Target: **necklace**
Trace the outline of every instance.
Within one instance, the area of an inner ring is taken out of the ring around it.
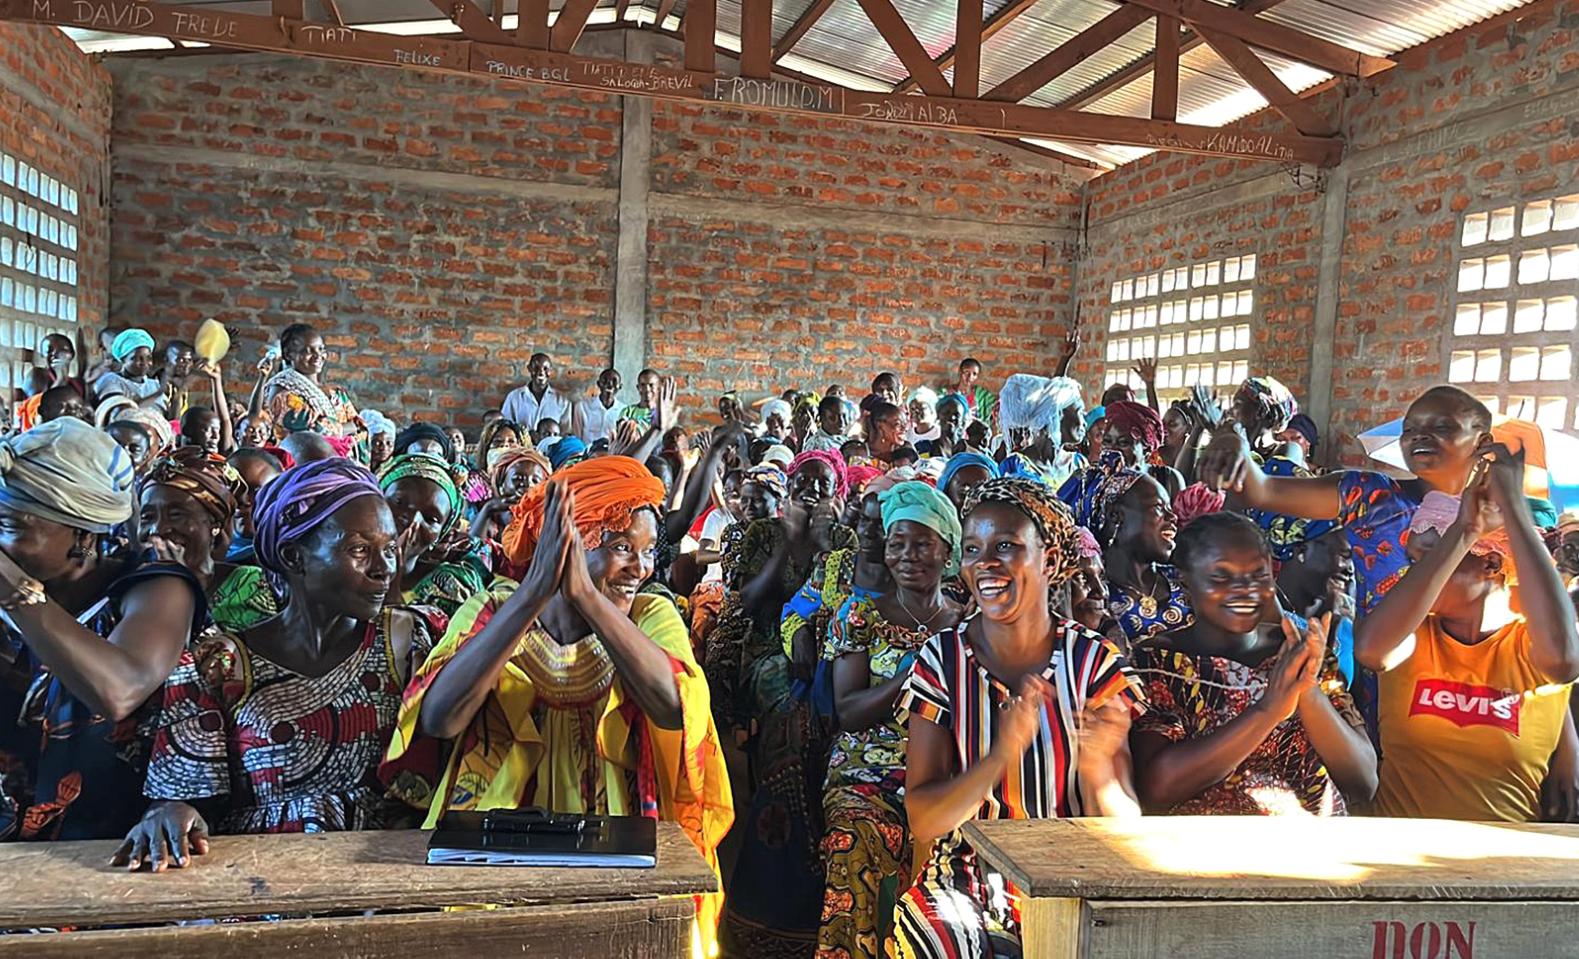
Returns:
[[[1158,603],[1155,595],[1158,585],[1165,581],[1159,575],[1144,592],[1127,584],[1114,582],[1119,589],[1133,598],[1137,603],[1140,614],[1147,619],[1155,618],[1158,611]]]
[[[941,603],[935,608],[931,615],[924,620],[920,619],[908,606],[905,602],[902,592],[896,589],[894,596],[901,608],[914,622],[916,629],[921,630],[926,628],[944,610]]]

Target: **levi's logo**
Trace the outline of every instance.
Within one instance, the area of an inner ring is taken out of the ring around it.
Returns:
[[[1499,728],[1518,738],[1521,701],[1520,695],[1488,687],[1432,678],[1418,679],[1408,715],[1433,715],[1447,720],[1460,727],[1483,725]]]

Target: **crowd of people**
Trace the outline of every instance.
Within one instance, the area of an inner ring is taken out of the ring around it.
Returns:
[[[1430,388],[1409,405],[1400,440],[1410,475],[1316,467],[1317,427],[1278,380],[1256,375],[1225,399],[1201,390],[1165,403],[1142,362],[1143,399],[1121,384],[1092,397],[1068,374],[1073,336],[1049,374],[1013,373],[993,392],[978,361],[965,358],[949,381],[918,386],[885,371],[856,399],[840,386],[718,398],[705,423],[681,421],[675,380],[644,369],[629,402],[618,371],[602,370],[591,395],[556,388],[552,358],[539,354],[477,433],[358,403],[338,383],[321,333],[299,324],[284,329],[246,397],[232,396],[218,364],[139,329],[106,329],[91,363],[67,337],[46,337],[0,458],[0,840],[123,839],[115,861],[133,871],[191,867],[224,835],[431,826],[448,810],[537,806],[560,812],[652,816],[677,823],[721,877],[722,892],[698,902],[703,948],[736,957],[1017,956],[1017,892],[976,857],[961,829],[970,819],[1158,815],[1372,815],[1506,821],[1573,820],[1579,812],[1579,747],[1568,699],[1579,665],[1573,581],[1579,577],[1579,522],[1526,495],[1527,464],[1496,437],[1488,408],[1454,386]]]

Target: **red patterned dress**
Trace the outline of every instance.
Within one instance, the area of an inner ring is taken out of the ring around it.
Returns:
[[[249,650],[238,636],[226,634],[186,652],[165,686],[144,792],[149,799],[197,802],[212,810],[215,834],[314,832],[384,828],[405,805],[388,799],[376,773],[395,728],[407,678],[423,663],[444,627],[442,616],[431,610],[389,608],[366,627],[364,639],[353,653],[322,676],[312,678],[287,669]],[[409,663],[398,662],[393,641],[395,630],[411,630]]]

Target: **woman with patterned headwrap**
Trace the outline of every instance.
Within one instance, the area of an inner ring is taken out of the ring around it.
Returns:
[[[438,614],[386,605],[398,558],[396,525],[372,474],[346,459],[309,462],[285,473],[259,491],[256,504],[256,553],[283,603],[278,615],[241,631],[224,633],[192,645],[165,683],[143,793],[155,802],[116,854],[117,861],[132,868],[180,867],[207,851],[209,833],[244,834],[375,829],[407,824],[410,810],[387,793],[376,772],[397,725],[405,683],[426,656],[443,621]]]
[[[783,605],[795,595],[822,556],[855,546],[855,533],[840,521],[848,488],[848,470],[838,452],[816,451],[797,455],[789,471],[789,501],[782,519],[755,520],[726,545],[726,594],[720,620],[708,642],[707,673],[713,692],[713,707],[722,727],[746,734],[752,781],[737,828],[742,850],[726,886],[726,912],[720,934],[727,954],[759,956],[804,955],[814,948],[820,914],[823,879],[817,843],[821,836],[819,798],[831,731],[808,701],[796,697],[780,628]]]
[[[138,728],[147,719],[149,701],[208,618],[202,585],[167,549],[129,557],[110,555],[105,537],[131,517],[133,473],[127,455],[112,439],[75,419],[63,418],[0,441],[0,607],[7,611],[0,638],[0,786],[0,840],[100,839],[121,836],[141,811],[140,787],[146,758]]]
[[[1135,470],[1123,470],[1112,475],[1094,498],[1089,527],[1104,548],[1103,562],[1109,588],[1108,610],[1118,630],[1110,635],[1126,652],[1162,632],[1186,628],[1193,619],[1193,611],[1178,569],[1170,562],[1179,524],[1160,482]]]
[[[505,559],[519,582],[501,579],[466,603],[407,691],[399,730],[382,774],[399,796],[427,811],[429,827],[447,810],[542,806],[557,812],[652,816],[678,822],[715,870],[715,850],[733,818],[730,790],[704,677],[692,657],[687,632],[673,603],[638,590],[652,573],[662,487],[638,461],[607,455],[569,468],[525,497],[504,537]],[[706,945],[712,944],[718,897],[705,896],[699,923]]]
[[[819,935],[819,956],[864,959],[886,956],[892,929],[892,909],[881,909],[910,885],[911,849],[904,816],[905,749],[906,723],[893,708],[919,648],[933,635],[959,624],[962,609],[940,592],[942,578],[958,569],[961,530],[956,508],[944,495],[925,483],[909,480],[878,494],[890,586],[879,594],[845,602],[832,619],[824,640],[823,658],[833,661],[834,698],[841,731],[832,750],[822,802],[826,824],[821,846],[826,872],[823,914]]]
[[[159,459],[139,483],[136,531],[145,548],[157,538],[208,588],[217,583],[216,560],[222,560],[228,550],[232,522],[243,487],[240,475],[223,457],[187,446]]]
[[[461,525],[465,503],[452,466],[428,454],[397,454],[378,479],[400,533],[401,565],[397,580],[402,604],[434,606],[449,616],[474,595],[485,589],[493,571],[482,543],[475,541]]]
[[[1292,393],[1274,377],[1250,377],[1236,392],[1233,403],[1233,415],[1248,439],[1253,458],[1267,477],[1310,478],[1319,475],[1306,465],[1302,452],[1293,444],[1276,441],[1275,435],[1287,428],[1289,422],[1298,411],[1298,404]],[[1307,519],[1268,510],[1241,508],[1242,512],[1262,527],[1270,544],[1275,565],[1279,565],[1291,557],[1296,549],[1305,542],[1322,537],[1340,526],[1336,521]]]
[[[978,486],[965,505],[962,572],[980,611],[959,627],[938,633],[923,646],[898,701],[909,717],[905,809],[913,842],[933,850],[919,881],[901,896],[895,919],[900,956],[929,958],[1018,954],[1018,894],[1011,884],[989,884],[985,868],[959,830],[967,820],[1139,814],[1129,779],[1128,728],[1131,715],[1145,711],[1140,687],[1120,652],[1102,637],[1049,613],[1051,591],[1076,575],[1079,539],[1072,517],[1046,484],[1008,477]]]
[[[343,455],[351,455],[363,463],[368,459],[362,422],[353,398],[342,388],[325,386],[323,381],[327,352],[322,336],[308,324],[296,323],[281,331],[279,343],[285,365],[263,385],[262,402],[269,411],[279,440],[292,432],[311,430],[340,442],[335,449]]]

